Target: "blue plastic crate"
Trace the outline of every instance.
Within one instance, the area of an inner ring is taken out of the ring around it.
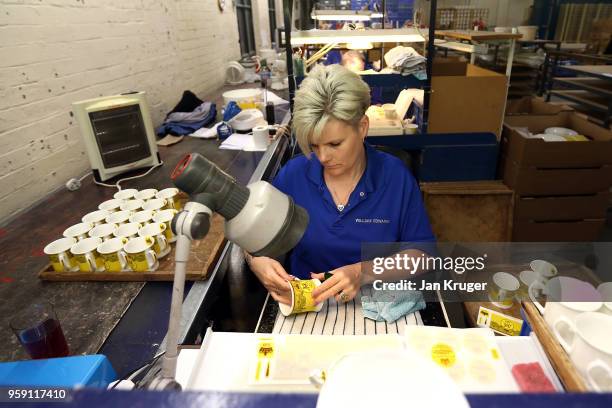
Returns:
[[[410,152],[417,158],[413,162],[413,171],[417,180],[425,182],[444,181],[467,181],[490,180],[495,179],[499,149],[499,144],[494,133],[481,133],[424,134],[398,136],[379,136],[366,138],[369,143],[397,148]]]
[[[77,388],[83,387],[106,388],[109,384],[117,379],[116,373],[106,356],[102,355],[87,355],[85,356],[75,356],[60,358],[21,361],[0,363],[0,386],[37,386]]]

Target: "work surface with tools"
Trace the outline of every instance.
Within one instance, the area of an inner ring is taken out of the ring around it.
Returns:
[[[90,175],[83,180],[81,188],[74,192],[61,188],[33,207],[25,211],[0,229],[0,324],[0,361],[18,360],[28,358],[9,327],[9,321],[14,312],[35,301],[46,300],[54,304],[72,355],[96,353],[136,298],[142,298],[149,286],[153,289],[140,309],[147,312],[138,319],[154,327],[147,332],[135,334],[139,338],[134,346],[151,349],[157,348],[158,344],[144,344],[162,340],[166,330],[171,288],[171,282],[150,283],[138,282],[43,282],[38,277],[38,273],[48,261],[43,251],[45,245],[61,236],[65,228],[80,221],[82,215],[95,209],[99,203],[112,197],[116,190],[95,185]],[[173,186],[169,176],[174,166],[186,153],[197,152],[207,157],[242,183],[247,183],[262,156],[263,152],[248,152],[218,149],[219,142],[215,140],[204,140],[186,137],[181,143],[168,147],[159,146],[160,155],[165,164],[144,177],[122,183],[122,188],[155,188],[160,189]],[[220,109],[222,89],[214,98]],[[165,292],[168,296],[157,296]]]
[[[63,189],[54,193],[44,201],[15,219],[4,228],[4,235],[0,238],[2,275],[0,286],[0,325],[8,330],[0,330],[0,361],[28,358],[9,329],[9,321],[14,312],[37,300],[47,300],[54,304],[72,354],[95,353],[143,286],[144,282],[43,282],[38,277],[38,272],[48,261],[42,250],[45,245],[60,236],[66,227],[77,222],[81,215],[93,210],[98,203],[110,198],[116,190],[98,186],[88,177],[83,182],[83,187],[74,193]],[[160,148],[160,155],[166,164],[142,179],[125,182],[123,188],[164,188],[172,185],[169,175],[175,163],[187,152],[198,151],[235,176],[246,180],[255,168],[261,153],[219,150],[217,141],[205,141],[189,138],[170,148]]]

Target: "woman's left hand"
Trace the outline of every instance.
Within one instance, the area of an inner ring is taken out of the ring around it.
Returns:
[[[312,292],[313,298],[316,304],[323,302],[331,297],[335,297],[338,303],[344,303],[349,301],[354,298],[360,289],[361,277],[361,263],[354,263],[356,264],[347,265],[328,272],[334,275],[324,282]],[[322,280],[324,279],[324,273],[311,273],[311,278]]]

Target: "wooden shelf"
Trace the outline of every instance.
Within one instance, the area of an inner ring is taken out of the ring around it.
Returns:
[[[523,36],[521,34],[503,33],[499,33],[487,31],[459,30],[436,30],[435,35],[439,38],[447,37],[449,38],[473,41],[483,41],[500,40],[519,39]]]
[[[576,89],[587,90],[596,93],[605,97],[612,97],[612,80],[605,80],[596,78],[582,77],[578,77],[576,78],[555,78],[554,80],[560,84]]]

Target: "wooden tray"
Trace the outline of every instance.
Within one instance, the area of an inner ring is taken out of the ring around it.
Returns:
[[[100,272],[55,272],[49,263],[39,273],[39,278],[48,281],[172,281],[174,276],[175,244],[171,244],[172,248],[171,252],[159,261],[160,265],[157,270],[150,272],[133,272],[129,271],[116,273]],[[192,242],[186,276],[186,280],[205,280],[212,271],[226,241],[223,228],[223,218],[216,213],[212,219],[210,229],[207,236],[202,240]]]
[[[566,353],[549,329],[543,318],[532,302],[523,302],[522,305],[525,311],[526,318],[541,344],[547,356],[564,387],[567,392],[589,392],[589,390]]]

